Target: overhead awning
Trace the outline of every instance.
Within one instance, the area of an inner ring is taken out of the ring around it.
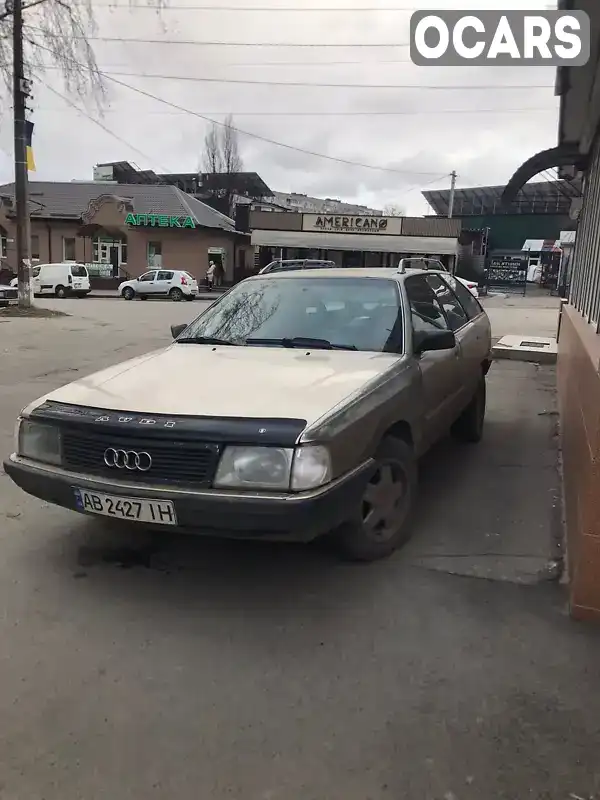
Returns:
[[[365,252],[394,253],[407,253],[439,255],[453,255],[457,253],[458,245],[458,238],[405,236],[370,234],[344,234],[323,232],[311,233],[299,231],[265,230],[253,230],[251,244],[257,246],[284,247]]]

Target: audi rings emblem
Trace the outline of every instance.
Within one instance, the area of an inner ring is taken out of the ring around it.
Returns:
[[[152,458],[148,452],[125,451],[121,449],[109,448],[104,451],[104,462],[108,468],[126,469],[132,471],[138,471],[145,472],[149,471],[152,465]]]

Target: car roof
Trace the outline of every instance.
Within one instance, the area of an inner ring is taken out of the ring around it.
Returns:
[[[398,281],[411,275],[419,275],[444,272],[442,270],[425,270],[408,268],[403,274],[395,267],[364,268],[360,267],[352,268],[348,267],[344,268],[338,267],[334,268],[327,268],[311,271],[309,280],[325,278],[381,278]],[[283,279],[306,278],[306,270],[298,270],[276,271],[253,276],[248,280],[265,279]]]

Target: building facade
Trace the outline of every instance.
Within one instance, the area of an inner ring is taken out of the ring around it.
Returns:
[[[560,68],[557,77],[557,93],[560,97],[558,146],[535,155],[518,169],[506,188],[504,199],[508,205],[519,190],[529,179],[543,170],[555,167],[572,176],[577,174],[583,178],[583,198],[579,208],[568,300],[563,306],[558,337],[558,387],[560,410],[560,429],[563,457],[567,555],[571,613],[575,618],[600,620],[600,65],[600,4],[586,0],[560,0],[559,8],[586,11],[591,19],[591,56],[587,65],[573,68]]]
[[[439,256],[449,268],[453,268],[457,254],[461,223],[459,219],[391,217],[376,215],[346,215],[302,213],[275,214],[256,210],[250,214],[250,226],[252,233],[252,244],[258,248],[258,266],[262,267],[271,261],[280,258],[312,258],[332,260],[340,267],[380,267],[397,266],[400,258],[412,256]]]
[[[33,264],[75,260],[86,264],[93,279],[114,282],[127,277],[136,277],[153,267],[188,270],[200,281],[204,280],[210,260],[220,265],[224,281],[231,284],[253,259],[248,236],[236,231],[232,220],[173,186],[116,185],[100,183],[66,183],[32,182],[30,186],[31,254]],[[0,186],[0,263],[4,272],[16,272],[14,185]]]

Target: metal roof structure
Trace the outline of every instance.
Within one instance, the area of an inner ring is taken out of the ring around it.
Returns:
[[[581,181],[547,180],[528,183],[523,186],[510,206],[504,207],[501,198],[506,186],[497,186],[475,187],[455,190],[453,216],[459,217],[498,214],[560,214],[569,215],[572,200],[581,197]],[[450,190],[422,191],[423,196],[438,216],[447,216],[449,208]]]

